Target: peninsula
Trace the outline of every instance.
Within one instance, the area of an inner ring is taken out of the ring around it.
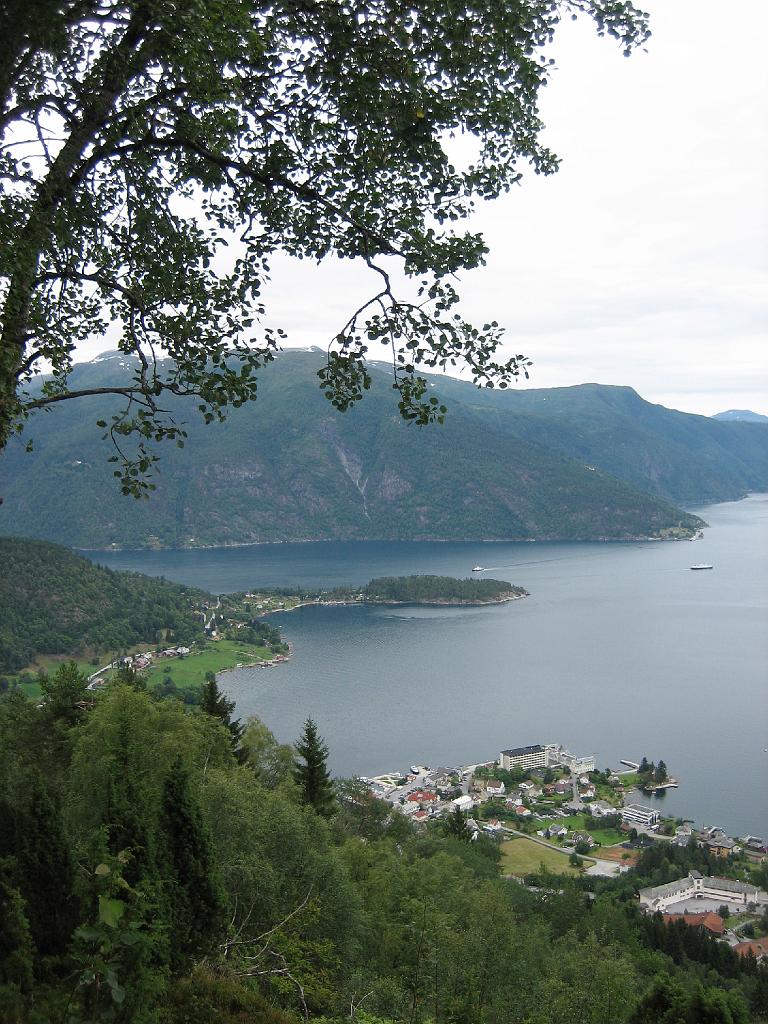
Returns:
[[[409,575],[411,576],[377,578],[362,586],[344,586],[326,590],[311,589],[302,587],[259,590],[230,596],[229,600],[244,602],[262,615],[293,610],[300,607],[370,604],[387,605],[462,606],[477,606],[502,603],[530,596],[525,588],[504,581],[491,579],[466,579],[429,575]]]

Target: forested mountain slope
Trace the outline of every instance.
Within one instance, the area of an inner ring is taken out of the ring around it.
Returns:
[[[15,441],[0,459],[0,531],[25,533],[81,547],[191,546],[312,539],[620,539],[660,535],[679,526],[694,529],[698,522],[668,504],[670,498],[689,501],[735,498],[768,484],[768,430],[759,424],[725,423],[651,406],[629,389],[596,386],[528,392],[478,391],[467,383],[433,377],[434,390],[450,405],[444,426],[422,429],[403,423],[392,406],[386,369],[373,366],[374,387],[362,403],[343,416],[333,410],[317,388],[318,352],[286,352],[264,372],[258,402],[233,412],[225,424],[205,426],[179,401],[178,418],[188,421],[189,437],[186,448],[164,447],[157,490],[146,503],[121,497],[95,420],[110,414],[110,401],[100,397],[64,403],[30,423],[26,437],[34,439],[35,449],[30,455]],[[75,384],[96,388],[128,374],[118,355],[78,366]]]
[[[447,398],[467,403],[487,425],[521,438],[534,439],[570,457],[598,467],[634,485],[674,502],[693,503],[738,499],[748,491],[768,489],[768,423],[720,421],[715,418],[684,413],[647,402],[630,387],[587,384],[572,387],[521,391],[478,391],[460,382],[446,381],[439,386]]]
[[[115,651],[141,641],[155,642],[161,633],[173,636],[179,643],[202,633],[202,622],[192,611],[193,598],[200,595],[199,591],[163,580],[132,573],[118,572],[99,566],[58,545],[15,537],[0,537],[0,671],[15,671],[31,663],[39,653],[76,654],[89,647]]]

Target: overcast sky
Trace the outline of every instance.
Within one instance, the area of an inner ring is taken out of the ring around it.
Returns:
[[[491,250],[486,267],[463,276],[464,313],[481,323],[496,318],[506,329],[509,352],[526,352],[534,361],[529,387],[548,387],[590,382],[631,385],[649,400],[686,411],[710,414],[729,408],[750,408],[768,415],[768,62],[765,58],[768,18],[767,0],[649,0],[653,34],[646,51],[625,59],[616,43],[596,36],[591,21],[564,22],[551,54],[558,63],[542,99],[547,142],[564,160],[559,174],[546,178],[529,177],[510,195],[481,209],[472,227],[484,230]],[[333,261],[321,267],[284,260],[273,260],[274,282],[265,296],[274,321],[289,331],[291,345],[325,345],[350,313],[355,296],[367,294],[371,283],[364,272]]]

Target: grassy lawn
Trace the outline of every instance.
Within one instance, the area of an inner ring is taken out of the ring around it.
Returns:
[[[534,831],[545,830],[548,826],[556,823],[564,825],[570,832],[577,831],[587,831],[597,843],[604,847],[623,842],[627,837],[619,830],[608,828],[602,828],[598,826],[599,819],[595,820],[584,814],[576,814],[554,820],[542,819],[534,819],[533,824]]]
[[[628,772],[625,774],[620,772],[619,776],[622,785],[625,789],[638,787],[641,781],[640,776],[633,772]]]
[[[571,866],[569,862],[569,854],[565,852],[561,853],[538,844],[527,838],[515,838],[501,843],[502,859],[502,872],[506,874],[522,875],[539,872],[542,864],[550,871],[561,874],[578,875],[582,873],[582,869]],[[594,861],[583,857],[583,863],[585,867],[592,865]]]
[[[586,815],[578,814],[562,820],[571,830],[583,830],[589,832],[595,841],[604,846],[611,846],[625,841],[627,835],[616,829],[599,827],[599,819],[595,820]]]
[[[273,657],[272,653],[266,648],[223,639],[216,641],[209,641],[206,649],[182,658],[164,658],[152,663],[151,667],[144,672],[149,688],[162,682],[164,676],[170,676],[179,690],[197,686],[203,683],[206,672],[216,673],[239,664],[257,664]]]

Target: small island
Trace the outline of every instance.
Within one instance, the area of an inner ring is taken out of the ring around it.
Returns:
[[[359,591],[358,599],[363,603],[390,604],[450,605],[481,605],[506,602],[528,596],[528,592],[523,588],[504,581],[489,579],[465,579],[428,575],[412,575],[404,577],[385,577],[372,580]]]

